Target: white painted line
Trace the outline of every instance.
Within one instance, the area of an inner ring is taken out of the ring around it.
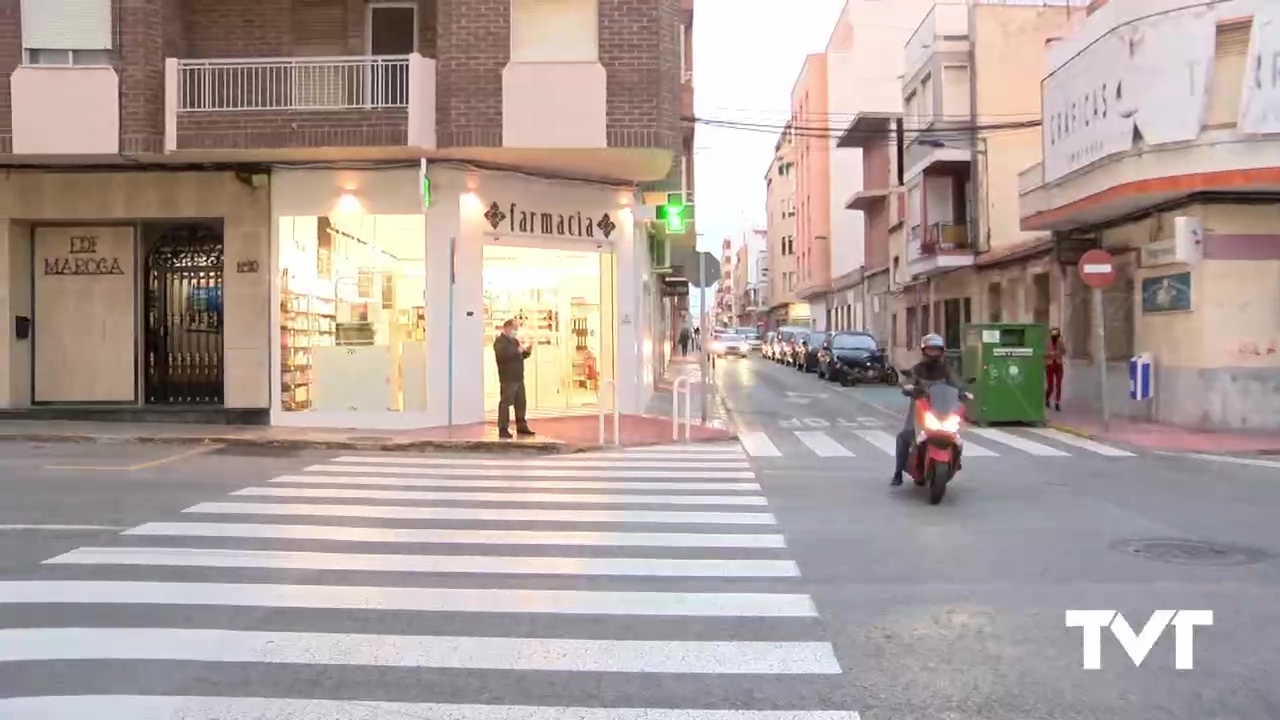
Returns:
[[[337,498],[383,500],[406,500],[549,504],[630,504],[738,506],[767,506],[767,500],[762,496],[737,495],[721,496],[690,495],[602,494],[501,492],[455,492],[312,487],[298,488],[276,486],[272,487],[250,487],[229,494],[235,496],[332,499]]]
[[[776,519],[770,513],[624,510],[583,510],[517,509],[348,505],[248,503],[229,503],[211,502],[198,504],[182,511],[186,513],[208,514],[308,516],[428,520],[477,520],[578,523],[728,524],[733,525],[776,525]]]
[[[771,441],[765,432],[744,432],[739,434],[739,439],[747,453],[753,456],[762,457],[781,457],[782,453],[779,450]]]
[[[721,453],[729,455],[742,455],[742,450],[737,444],[725,443],[678,443],[660,445],[631,447],[620,451],[614,451],[609,454],[621,454],[619,455],[654,453]]]
[[[460,467],[469,466],[502,468],[509,467],[523,468],[604,467],[695,469],[724,469],[728,470],[751,467],[745,457],[735,456],[707,461],[687,461],[684,456],[674,460],[655,459],[651,454],[642,459],[633,459],[621,455],[610,458],[595,456],[582,456],[568,455],[552,460],[472,458],[462,459],[440,458],[413,458],[391,457],[383,459],[346,456],[335,458],[332,463],[344,463],[387,465]]]
[[[37,531],[119,531],[127,529],[127,526],[69,525],[47,524],[8,524],[6,525],[0,525],[0,531],[24,531],[28,530]]]
[[[1280,469],[1280,462],[1260,459],[1208,454],[1194,453],[1183,453],[1161,452],[1158,454],[1192,458],[1209,461],[1265,468]]]
[[[609,467],[592,469],[534,468],[508,467],[479,467],[469,468],[447,467],[396,467],[380,466],[376,471],[383,474],[425,474],[447,476],[487,477],[590,478],[611,478],[660,479],[675,476],[690,476],[702,479],[754,479],[756,475],[750,470],[727,470],[685,469],[669,466],[664,470],[613,469]],[[358,475],[369,471],[371,466],[339,465],[313,465],[303,469],[307,472],[332,472]]]
[[[896,436],[885,431],[871,430],[853,430],[855,434],[889,455],[896,455]],[[998,457],[998,454],[972,443],[965,439],[963,452],[966,457]]]
[[[982,446],[973,443],[966,437],[962,435],[963,445],[963,454],[965,458],[974,457],[999,457],[998,453],[990,450]]]
[[[686,490],[730,492],[735,491],[761,491],[759,483],[731,482],[662,481],[620,481],[598,480],[583,481],[561,480],[501,480],[458,478],[440,478],[327,475],[284,475],[273,478],[268,482],[315,485],[340,485],[465,488],[502,488],[532,490],[574,490],[597,489],[624,490]]]
[[[630,592],[505,589],[466,589],[303,585],[85,581],[0,581],[0,604],[108,604],[214,606],[272,608],[401,611],[424,612],[721,617],[818,617],[817,609],[809,596],[801,594]]]
[[[408,720],[413,718],[437,720],[861,720],[858,712],[812,711],[694,710],[646,708],[600,708],[492,705],[461,705],[368,701],[169,696],[80,695],[0,699],[0,717],[48,720],[218,720],[262,720],[266,718],[305,718],[309,720]]]
[[[998,429],[970,427],[968,432],[1015,448],[1036,456],[1049,457],[1066,457],[1070,454]]]
[[[353,554],[277,551],[172,548],[127,548],[82,547],[43,562],[48,565],[123,565],[169,567],[197,567],[338,570],[373,572],[594,576],[737,577],[799,577],[799,568],[794,562],[785,560],[599,558],[471,556],[440,556],[397,554]]]
[[[647,547],[786,548],[785,537],[779,534],[620,533],[608,532],[550,532],[507,530],[436,529],[354,527],[319,525],[278,525],[223,523],[149,523],[127,531],[123,535],[179,537],[247,538],[372,543],[510,545],[585,546],[606,547]]]
[[[1113,266],[1108,263],[1097,263],[1093,264],[1084,264],[1081,269],[1083,273],[1087,275],[1096,274],[1107,274],[1113,272]]]
[[[606,640],[414,636],[320,633],[260,632],[190,629],[110,628],[0,629],[0,662],[67,660],[136,660],[428,668],[449,668],[586,672],[791,675],[838,674],[842,672],[831,645],[824,642],[731,642]]]
[[[861,438],[882,451],[892,456],[896,455],[896,438],[887,432],[878,430],[855,430],[854,434]]]
[[[853,457],[855,454],[821,431],[793,431],[798,439],[819,457]]]
[[[1102,455],[1112,457],[1136,457],[1134,453],[1109,446],[1090,439],[1081,437],[1050,428],[1028,428],[1031,432],[1058,442],[1090,451]]]

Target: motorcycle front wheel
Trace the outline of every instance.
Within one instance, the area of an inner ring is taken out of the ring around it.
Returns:
[[[933,465],[932,470],[928,479],[929,493],[929,501],[931,505],[936,505],[942,502],[945,495],[947,485],[951,477],[951,468],[949,464],[940,462]]]

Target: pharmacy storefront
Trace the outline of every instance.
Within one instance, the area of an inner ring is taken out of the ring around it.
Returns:
[[[275,314],[273,424],[322,427],[405,428],[482,422],[497,411],[498,383],[492,345],[505,320],[517,320],[521,338],[534,346],[524,371],[531,414],[595,414],[601,407],[639,413],[650,392],[641,378],[642,351],[651,344],[649,314],[643,311],[641,277],[648,267],[644,243],[632,242],[637,233],[629,189],[435,165],[429,169],[430,204],[424,211],[418,169],[276,171],[272,176]]]

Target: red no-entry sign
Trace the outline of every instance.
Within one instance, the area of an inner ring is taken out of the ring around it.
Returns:
[[[1104,289],[1112,285],[1116,278],[1116,272],[1112,255],[1104,250],[1098,249],[1093,249],[1086,252],[1082,257],[1078,265],[1080,275],[1084,283],[1092,289]]]

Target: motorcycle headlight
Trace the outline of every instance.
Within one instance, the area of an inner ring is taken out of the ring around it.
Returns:
[[[924,416],[925,425],[927,430],[954,433],[958,432],[961,422],[959,416],[955,415],[950,415],[943,418],[938,418],[933,412],[927,412]]]

